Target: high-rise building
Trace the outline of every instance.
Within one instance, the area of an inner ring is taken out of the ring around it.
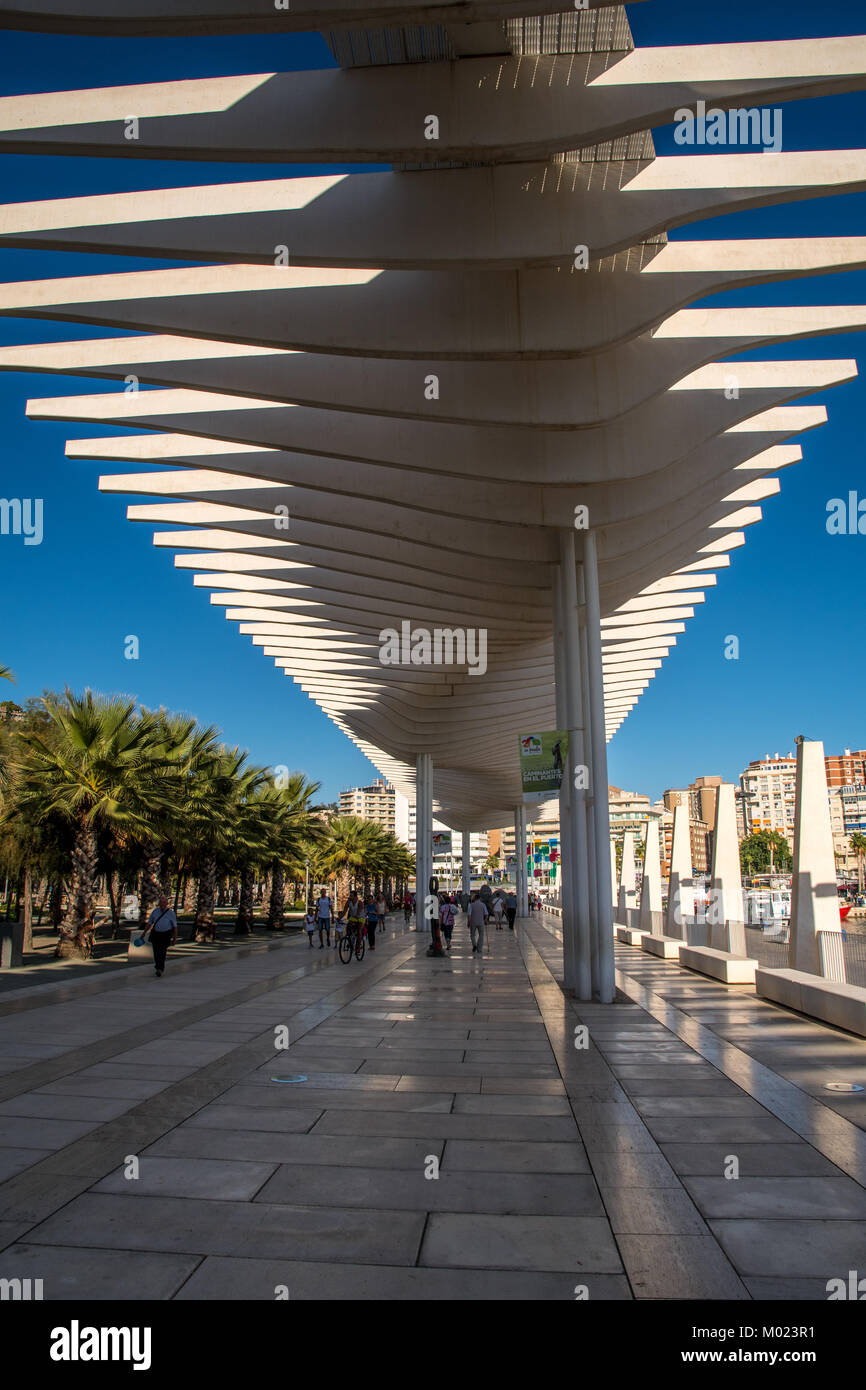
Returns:
[[[662,819],[662,827],[664,847],[664,874],[669,876],[673,831],[673,813],[676,807],[682,805],[688,807],[692,872],[698,876],[707,876],[711,867],[712,837],[715,823],[716,789],[721,783],[721,777],[700,777],[687,788],[666,790],[663,795],[663,806],[666,813]]]
[[[792,849],[795,819],[796,757],[790,752],[785,755],[775,753],[772,757],[768,754],[762,759],[752,761],[740,776],[742,831],[743,837],[762,830],[777,831],[784,836]]]
[[[866,750],[855,750],[845,749],[843,754],[824,756],[828,787],[866,784]]]
[[[351,788],[341,792],[339,800],[339,815],[351,815],[374,823],[393,834],[396,829],[395,798],[395,789],[380,778],[368,786]]]

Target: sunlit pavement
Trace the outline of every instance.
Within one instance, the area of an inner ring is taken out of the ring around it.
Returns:
[[[484,956],[473,955],[460,917],[448,960],[427,958],[428,937],[405,929],[401,916],[363,962],[342,962],[301,939],[171,966],[160,981],[144,966],[100,982],[98,993],[73,983],[0,1002],[0,1277],[43,1278],[45,1298],[339,1298],[672,1299],[826,1298],[826,1282],[862,1265],[866,1234],[862,1097],[830,1098],[821,1079],[855,1080],[866,1045],[627,948],[617,952],[619,1001],[610,1007],[566,1002],[554,978],[562,968],[554,918],[520,922],[518,933],[490,931]]]

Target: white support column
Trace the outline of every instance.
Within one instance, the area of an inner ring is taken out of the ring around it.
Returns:
[[[462,831],[462,863],[461,884],[462,892],[468,894],[471,889],[471,832],[467,831]]]
[[[432,756],[428,754],[418,754],[416,760],[416,930],[423,931],[429,930],[429,922],[425,912],[425,908],[433,866],[432,853]]]
[[[595,872],[597,915],[595,921],[598,957],[598,997],[602,1003],[614,1002],[616,992],[614,954],[613,913],[613,857],[610,847],[609,799],[607,764],[597,540],[595,532],[591,530],[584,535],[585,617],[588,681],[591,717],[590,722],[594,836]]]
[[[735,791],[733,784],[723,783],[717,789],[711,876],[711,895],[709,909],[710,947],[746,957],[745,920],[738,838],[736,824]]]
[[[585,730],[584,751],[589,773],[589,781],[585,799],[587,848],[589,918],[590,926],[590,957],[592,998],[599,997],[599,973],[598,932],[599,910],[595,846],[594,793],[596,782],[594,771],[592,729],[592,711],[589,682],[586,611],[586,585],[584,564],[580,563],[577,568],[577,586],[579,609],[580,658],[582,703]]]
[[[688,940],[685,926],[686,918],[694,915],[694,897],[692,883],[692,872],[689,805],[687,801],[675,806],[674,813],[666,928],[666,935],[681,940]]]
[[[834,853],[826,780],[823,742],[808,741],[800,737],[797,742],[796,798],[791,916],[788,967],[844,983],[845,972],[841,946],[841,921],[839,911]]]
[[[662,907],[659,822],[655,817],[650,817],[647,822],[643,877],[641,887],[639,929],[654,935],[662,934]]]
[[[563,976],[566,981],[575,978],[576,904],[577,898],[572,847],[573,781],[570,755],[566,762],[560,789],[560,900],[562,914],[563,948]],[[562,586],[558,569],[553,587],[554,629],[554,660],[556,713],[557,729],[564,730],[567,726],[567,680],[565,650],[565,638],[562,614]]]
[[[616,860],[616,846],[612,837],[609,841],[610,883],[610,898],[612,918],[615,916],[617,905],[617,883]]]
[[[579,999],[592,999],[588,854],[586,828],[586,796],[585,771],[587,764],[580,664],[579,618],[578,614],[575,534],[573,530],[560,531],[560,579],[562,586],[562,614],[565,643],[566,728],[569,734],[568,770],[572,780],[572,810],[569,851],[574,866],[575,904],[575,943],[573,973],[564,977],[565,987],[574,991]]]
[[[528,896],[528,887],[526,862],[527,824],[525,805],[521,804],[514,808],[515,843],[517,858],[517,881],[518,917],[524,918],[529,915]]]
[[[618,919],[630,927],[634,924],[629,914],[635,908],[635,882],[636,872],[634,848],[634,833],[627,829],[624,833],[618,902]]]

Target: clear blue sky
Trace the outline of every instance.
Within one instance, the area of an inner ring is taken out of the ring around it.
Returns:
[[[17,698],[64,686],[128,692],[150,705],[165,704],[219,725],[228,741],[246,747],[256,761],[302,768],[322,784],[325,799],[374,773],[370,764],[299,690],[258,653],[172,562],[172,553],[151,546],[152,527],[125,521],[126,499],[97,493],[98,464],[64,459],[65,439],[99,433],[92,427],[26,421],[27,398],[105,389],[91,380],[5,373],[0,376],[0,495],[45,498],[45,537],[42,546],[25,547],[19,537],[0,537],[0,581],[3,597],[0,658],[18,674]],[[866,745],[866,667],[861,590],[866,537],[828,536],[825,525],[827,500],[866,488],[863,461],[866,388],[862,378],[816,397],[828,406],[829,424],[802,438],[804,461],[781,473],[782,495],[763,503],[764,512],[664,666],[609,748],[610,781],[652,795],[713,772],[733,780],[751,758],[792,748],[796,734],[823,739],[829,752]],[[0,94],[330,65],[324,40],[312,36],[119,40],[4,33],[0,51]],[[628,7],[638,45],[801,37],[862,32],[866,13],[860,4],[736,0],[723,6],[699,6],[692,0],[651,0]],[[0,166],[4,201],[290,174],[292,167],[2,156]],[[866,195],[860,194],[735,215],[684,229],[683,237],[866,235]],[[866,93],[790,104],[784,109],[784,149],[855,147],[866,128]],[[866,273],[847,273],[713,298],[713,304],[866,303]],[[0,253],[0,279],[12,280],[150,267],[156,262],[3,249]],[[763,357],[854,357],[866,369],[865,335],[852,334],[767,350]],[[103,329],[0,318],[0,344],[104,335]],[[138,663],[123,659],[124,637],[134,632],[141,640]],[[740,638],[740,661],[723,659],[727,635]],[[670,130],[656,132],[658,152],[674,151]]]

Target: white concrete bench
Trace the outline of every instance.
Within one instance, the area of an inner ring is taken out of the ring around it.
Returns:
[[[866,1036],[866,988],[823,979],[809,973],[786,968],[780,969],[758,968],[755,978],[756,991],[759,996],[862,1036]]]
[[[644,951],[666,959],[678,959],[681,951],[688,944],[680,939],[664,935],[642,934],[640,944]]]
[[[640,946],[644,937],[648,932],[638,929],[633,929],[625,925],[615,924],[615,930],[616,938],[620,942],[634,946]]]
[[[755,959],[734,955],[728,952],[715,948],[683,945],[679,953],[679,961],[682,966],[729,984],[754,984],[758,963]]]

